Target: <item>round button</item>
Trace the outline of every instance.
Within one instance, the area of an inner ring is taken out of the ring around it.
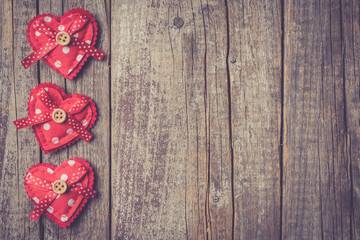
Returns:
[[[59,32],[56,36],[56,42],[60,45],[65,46],[69,44],[71,40],[71,39],[70,35],[66,32]]]
[[[62,194],[66,192],[67,188],[67,185],[65,181],[61,180],[58,180],[54,182],[52,186],[53,191],[58,194]]]
[[[65,111],[62,109],[55,109],[52,114],[52,116],[53,120],[57,123],[61,123],[65,122],[67,116]]]

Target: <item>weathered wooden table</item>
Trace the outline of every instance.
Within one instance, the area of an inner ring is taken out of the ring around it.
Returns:
[[[0,6],[1,44],[0,137],[0,239],[248,239],[360,239],[360,4],[359,0],[319,1],[276,0],[272,1],[199,0],[187,1],[140,1],[2,0]],[[37,14],[50,13],[60,16],[70,8],[84,7],[95,15],[100,27],[97,47],[106,52],[106,58],[100,62],[90,58],[76,80],[66,80],[41,61],[25,71],[19,62],[32,51],[26,38],[27,23]],[[88,144],[81,141],[55,154],[42,154],[30,127],[18,132],[11,121],[27,116],[27,98],[32,88],[40,82],[53,82],[66,89],[67,93],[81,93],[90,96],[97,103],[99,119],[91,131],[95,138]],[[97,198],[88,202],[87,206],[72,226],[64,231],[45,217],[34,223],[28,216],[33,207],[24,190],[23,177],[29,167],[39,162],[50,163],[57,165],[70,157],[79,157],[89,160],[96,173]]]

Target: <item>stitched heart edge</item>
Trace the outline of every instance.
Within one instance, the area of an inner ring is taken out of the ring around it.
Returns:
[[[51,14],[43,14],[35,16],[29,23],[28,25],[27,32],[27,39],[30,44],[31,48],[32,46],[33,51],[36,51],[35,45],[31,42],[30,32],[30,28],[33,24],[33,22],[37,20],[39,18],[48,16],[57,19],[61,19],[59,18],[64,17],[76,12],[77,13],[81,13],[85,15],[90,18],[94,28],[93,39],[93,40],[91,44],[93,47],[96,43],[98,31],[97,23],[95,18],[94,18],[90,12],[84,9],[76,8],[69,10],[59,17],[56,16]],[[90,55],[86,53],[85,54],[83,58],[73,71],[68,75],[64,75],[53,65],[45,58],[43,56],[42,60],[51,68],[57,72],[64,77],[69,79],[70,80],[77,76],[78,72],[80,71]]]
[[[70,225],[78,216],[82,210],[86,203],[88,199],[84,197],[82,201],[78,206],[75,212],[67,222],[62,222],[53,215],[45,210],[43,214],[44,214],[48,217],[55,223],[64,229]],[[24,184],[26,192],[29,198],[33,203],[35,206],[36,202],[30,197],[29,192],[33,192],[30,188],[30,187],[25,184],[26,182],[26,177],[31,170],[40,166],[50,167],[54,172],[58,166],[53,165],[48,163],[39,163],[29,168],[25,175],[24,180]],[[77,158],[70,158],[64,161],[65,162],[69,160],[74,160],[82,164],[89,170],[89,174],[88,176],[89,180],[88,187],[89,188],[93,189],[94,179],[94,173],[93,169],[90,165],[85,159]]]
[[[29,103],[30,105],[31,98],[35,92],[42,88],[48,87],[52,88],[56,90],[60,93],[63,98],[63,100],[74,97],[84,98],[87,99],[90,104],[91,109],[93,113],[93,117],[91,119],[90,123],[86,129],[89,130],[92,128],[96,121],[97,117],[97,109],[94,102],[93,103],[92,99],[87,96],[80,94],[71,94],[73,95],[66,94],[64,90],[59,86],[55,84],[51,83],[42,83],[38,85],[33,89],[32,90],[28,99],[28,106],[27,110],[30,117],[30,108]],[[80,139],[80,135],[69,142],[58,147],[54,149],[49,150],[45,150],[42,145],[39,137],[35,127],[33,126],[32,128],[38,142],[41,148],[41,149],[45,154],[50,153],[56,152],[74,143]]]

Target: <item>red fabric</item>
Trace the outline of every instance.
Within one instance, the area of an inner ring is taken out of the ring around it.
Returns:
[[[86,160],[78,158],[70,158],[57,167],[50,164],[42,163],[32,166],[26,174],[24,178],[25,189],[29,197],[36,206],[29,216],[35,221],[39,218],[41,214],[44,214],[61,227],[65,228],[71,224],[78,215],[86,203],[88,198],[94,198],[96,194],[96,190],[93,190],[94,174],[92,169]],[[52,184],[57,180],[62,180],[66,182],[67,186],[67,191],[62,194],[56,194],[52,189]]]
[[[37,139],[44,153],[51,153],[67,146],[81,138],[88,142],[92,137],[88,130],[95,124],[97,114],[94,102],[89,98],[83,95],[78,94],[68,95],[57,85],[50,83],[42,83],[34,88],[31,93],[28,102],[28,117],[14,121],[15,126],[19,129],[30,126],[32,126]],[[52,112],[58,108],[62,109],[66,112],[67,118],[64,123],[56,123],[52,118]]]
[[[82,67],[89,56],[92,56],[100,61],[104,57],[104,53],[94,47],[96,42],[97,30],[97,24],[95,20],[89,12],[83,9],[73,9],[68,11],[61,17],[57,17],[53,15],[47,14],[38,15],[31,20],[28,26],[27,35],[28,40],[34,52],[27,57],[22,61],[22,65],[27,68],[34,64],[37,60],[42,59],[47,64],[66,78],[73,79]],[[55,39],[57,33],[63,31],[69,33],[71,37],[70,45],[62,46],[57,43]]]

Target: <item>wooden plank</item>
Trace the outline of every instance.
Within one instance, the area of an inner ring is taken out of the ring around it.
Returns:
[[[187,143],[188,158],[186,166],[186,206],[187,236],[191,239],[202,238],[231,239],[233,231],[233,207],[231,171],[231,154],[230,135],[228,77],[226,60],[228,48],[227,11],[225,2],[211,1],[204,2],[200,1],[195,1],[190,4],[184,3],[180,5],[170,4],[170,18],[175,26],[170,27],[170,34],[173,57],[174,74],[179,73],[185,86],[186,107]],[[179,31],[178,18],[184,20],[184,25]]]
[[[285,240],[289,238],[302,239],[351,239],[351,191],[350,166],[346,148],[347,143],[344,96],[344,90],[341,19],[341,6],[339,2],[317,1],[304,2],[287,0],[285,4],[284,81],[284,170],[283,217],[282,236]]]
[[[169,3],[169,12],[168,17],[169,41],[172,57],[170,64],[173,72],[173,81],[182,83],[182,87],[184,96],[184,100],[178,103],[183,105],[182,107],[185,111],[180,114],[186,117],[183,129],[186,138],[180,141],[186,142],[185,175],[185,208],[186,234],[188,239],[204,239],[214,228],[210,229],[209,222],[209,208],[211,200],[209,197],[209,161],[210,157],[208,153],[209,143],[207,137],[209,130],[207,130],[209,117],[207,117],[206,109],[208,110],[205,102],[208,97],[205,88],[207,79],[205,73],[206,56],[205,35],[206,30],[204,16],[208,17],[209,10],[198,1],[193,1],[190,5],[185,2],[174,3],[174,2]]]
[[[109,136],[110,130],[110,103],[109,86],[110,82],[108,61],[110,52],[110,25],[108,22],[108,7],[104,1],[97,0],[88,2],[80,1],[63,1],[63,11],[65,12],[70,9],[75,8],[83,8],[91,12],[97,21],[99,30],[97,40],[95,47],[103,51],[106,55],[102,62],[90,57],[83,67],[78,76],[72,80],[66,80],[66,89],[68,94],[79,93],[89,96],[96,104],[98,113],[97,120],[94,126],[90,131],[94,138],[88,143],[81,140],[69,147],[68,152],[69,157],[78,157],[86,159],[95,171],[95,182],[94,187],[98,192],[96,198],[89,201],[79,217],[74,223],[69,231],[71,231],[71,239],[109,239],[110,224],[109,211],[110,196],[109,192],[110,188],[109,184],[110,174],[110,140]]]
[[[181,82],[183,86],[179,89],[183,89],[184,99],[181,103],[184,110],[181,114],[186,117],[183,129],[186,138],[180,141],[186,142],[185,175],[185,206],[186,234],[188,239],[205,239],[208,234],[212,232],[214,228],[210,229],[209,222],[209,208],[211,200],[209,197],[209,170],[210,157],[208,153],[209,143],[207,136],[210,130],[207,130],[209,117],[206,114],[206,101],[208,97],[205,88],[207,79],[205,73],[206,58],[205,34],[206,30],[204,16],[208,17],[209,10],[198,1],[194,1],[190,4],[182,2],[177,3],[173,2],[169,3],[169,39],[172,56],[171,65],[173,76],[175,82]]]
[[[113,238],[143,238],[174,239],[211,237],[223,239],[231,238],[232,230],[231,159],[229,137],[228,88],[226,66],[227,39],[226,16],[226,7],[224,2],[210,1],[205,4],[200,1],[195,1],[190,4],[169,2],[155,2],[149,5],[113,1],[112,6],[112,39],[118,39],[112,42],[112,200],[113,205],[112,234]]]
[[[1,6],[1,22],[2,26],[1,43],[1,95],[1,129],[2,133],[1,140],[1,173],[0,177],[1,181],[1,193],[0,197],[1,207],[1,230],[2,236],[6,239],[39,239],[40,227],[39,223],[33,223],[28,216],[33,207],[25,191],[23,182],[24,176],[28,168],[39,161],[39,150],[38,145],[31,128],[16,131],[12,121],[27,116],[27,101],[31,87],[37,83],[37,66],[29,70],[25,70],[21,64],[21,60],[29,53],[30,47],[25,37],[27,26],[27,20],[29,16],[35,15],[36,11],[36,5],[31,1],[2,1]]]
[[[13,35],[12,18],[13,12],[12,1],[2,1],[0,6],[0,22],[2,25],[0,39],[1,50],[0,51],[1,86],[0,91],[0,166],[0,215],[0,231],[5,238],[9,239],[13,239],[17,237],[22,237],[20,233],[16,233],[17,229],[22,227],[23,223],[20,216],[15,213],[14,209],[18,209],[18,159],[17,144],[16,127],[15,129],[11,121],[16,119],[16,111],[14,111],[16,103],[14,89],[14,67],[13,63],[14,59],[13,52]]]
[[[186,237],[184,185],[185,177],[186,145],[185,118],[183,105],[185,101],[183,83],[173,78],[173,69],[169,64],[172,60],[172,56],[168,32],[168,4],[158,1],[146,4],[142,2],[124,1],[112,1],[111,9],[112,39],[111,102],[112,124],[111,128],[112,148],[111,178],[112,188],[112,238],[117,239],[177,239]]]
[[[282,59],[281,52],[281,1],[229,1],[229,52],[228,61],[230,73],[231,96],[232,138],[234,165],[234,184],[235,212],[234,233],[235,239],[280,239],[281,225],[280,192],[280,162],[281,156],[280,147],[281,125],[281,96],[282,92],[281,79]]]
[[[350,223],[352,227],[351,232],[352,239],[360,239],[360,214],[358,210],[360,206],[360,129],[359,125],[360,113],[359,114],[360,100],[359,94],[360,88],[360,22],[360,1],[343,0],[341,6],[342,22],[343,56],[342,60],[344,65],[343,73],[345,88],[346,123],[348,136],[346,143],[346,148],[348,156],[348,164],[350,169],[347,173],[347,177],[351,179],[352,192],[351,190],[352,200],[351,205],[347,206],[347,207],[352,209]]]
[[[187,94],[187,118],[188,122],[192,122],[192,126],[188,130],[188,152],[190,165],[186,170],[195,175],[191,177],[206,176],[195,184],[187,179],[187,184],[191,187],[204,186],[205,193],[196,193],[194,199],[188,198],[186,202],[190,203],[196,200],[205,207],[204,218],[197,223],[188,218],[188,226],[195,226],[200,223],[204,223],[205,235],[187,236],[190,238],[231,239],[233,232],[233,207],[232,184],[232,164],[230,127],[228,71],[227,66],[228,38],[226,1],[194,1],[192,5],[192,13],[187,15],[185,21],[189,23],[193,22],[192,28],[183,30],[187,36],[193,35],[191,44],[184,40],[183,46],[190,45],[194,51],[186,51],[184,62],[193,59],[193,66],[188,64],[187,75],[192,74],[193,78],[189,82],[186,91],[191,94]],[[199,144],[205,147],[198,151],[196,142],[205,141]],[[197,200],[200,195],[204,194],[204,199]],[[200,83],[203,92],[197,91]],[[194,91],[200,95],[194,96]],[[196,172],[194,170],[193,166],[197,166]]]

